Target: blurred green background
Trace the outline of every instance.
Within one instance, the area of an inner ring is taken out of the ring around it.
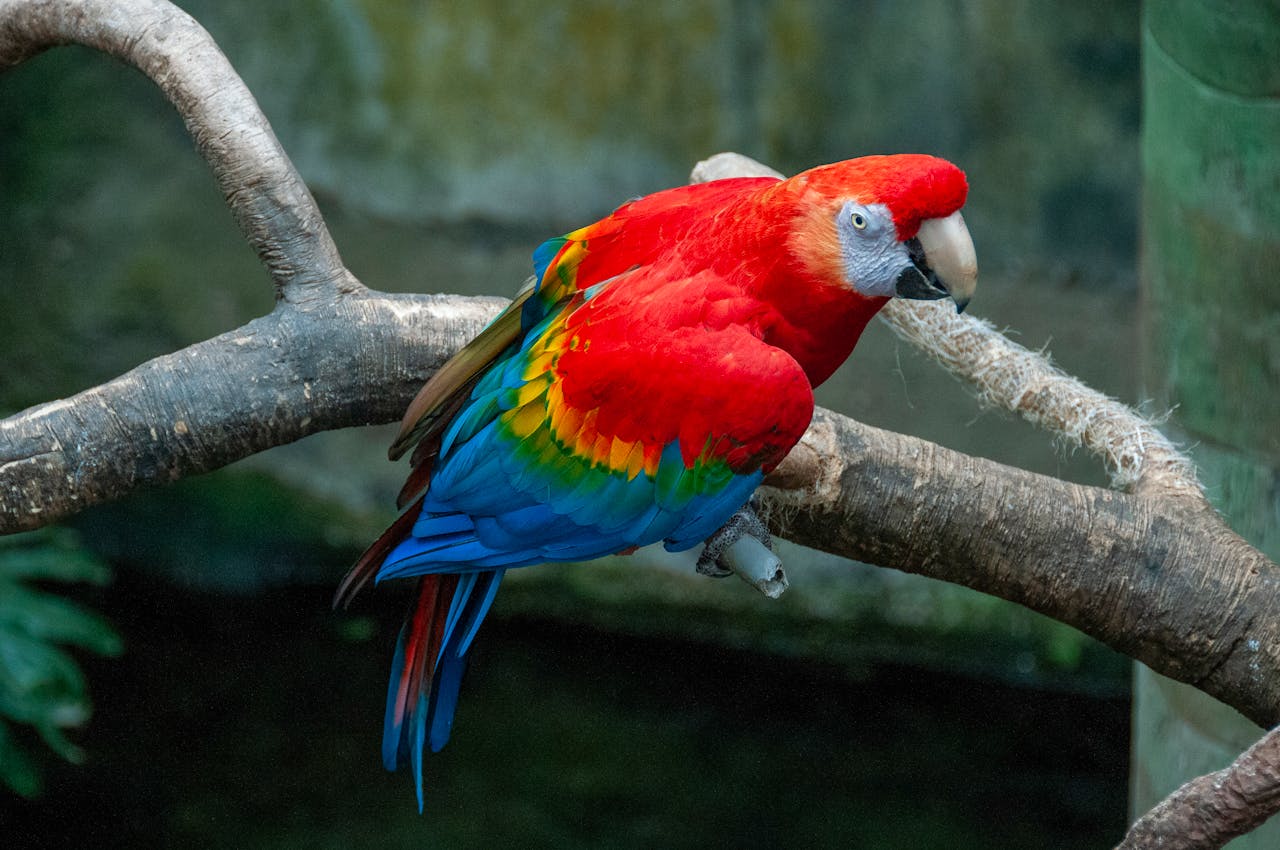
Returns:
[[[386,521],[404,468],[385,462],[386,428],[323,434],[217,472],[83,513],[74,534],[21,544],[112,565],[114,583],[78,585],[73,598],[114,625],[79,655],[89,687],[59,691],[63,734],[93,706],[93,719],[72,737],[86,753],[80,766],[53,757],[30,724],[10,724],[0,758],[21,758],[32,801],[0,793],[0,835],[19,846],[612,846],[1099,847],[1123,833],[1128,762],[1128,662],[1075,632],[1011,605],[955,587],[785,546],[792,590],[773,603],[735,580],[715,581],[640,559],[512,573],[481,639],[449,748],[427,762],[428,810],[418,817],[408,776],[384,774],[377,754],[385,679],[405,589],[384,586],[341,615],[327,610],[333,583]],[[865,153],[925,150],[964,166],[973,186],[966,212],[984,271],[974,309],[1104,392],[1138,403],[1136,246],[1139,188],[1139,4],[713,1],[610,2],[210,1],[180,3],[210,31],[249,85],[323,209],[347,264],[378,290],[510,294],[539,241],[599,217],[626,198],[684,182],[697,159],[731,148],[788,171]],[[171,108],[138,72],[83,48],[58,48],[0,76],[0,343],[0,408],[7,413],[89,387],[149,358],[234,327],[272,308],[271,288]],[[867,422],[1052,475],[1103,484],[1100,468],[1019,422],[979,409],[966,391],[874,325],[849,363],[818,393],[821,403]]]

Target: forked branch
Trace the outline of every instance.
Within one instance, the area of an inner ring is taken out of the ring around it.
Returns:
[[[833,412],[819,411],[805,439],[762,491],[777,532],[812,547],[960,583],[1015,601],[1075,626],[1174,678],[1191,683],[1267,726],[1280,720],[1280,624],[1276,565],[1228,529],[1203,498],[1189,462],[1144,418],[1056,370],[1039,354],[1020,348],[981,320],[955,316],[936,306],[895,302],[883,315],[899,333],[974,388],[988,403],[1020,413],[1056,436],[1076,440],[1102,457],[1121,492],[1080,486],[960,454],[914,438],[869,428]],[[94,46],[135,65],[153,80],[173,103],[211,168],[243,232],[271,273],[279,300],[273,312],[242,327],[149,362],[99,387],[0,420],[0,534],[35,528],[142,487],[196,474],[316,431],[395,420],[428,375],[502,307],[504,300],[438,296],[394,296],[368,291],[345,268],[312,198],[246,88],[207,33],[194,20],[164,0],[0,0],[0,70],[59,43]],[[1244,799],[1251,818],[1231,820],[1216,803],[1198,808],[1226,834],[1239,823],[1249,828],[1275,809],[1274,770],[1255,789],[1219,799],[1229,808]],[[1230,785],[1211,779],[1149,816],[1147,833]],[[768,169],[732,155],[700,165],[694,179]],[[1268,737],[1234,774],[1275,758]]]

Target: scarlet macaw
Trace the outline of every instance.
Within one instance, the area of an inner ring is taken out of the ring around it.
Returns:
[[[661,541],[674,552],[706,541],[713,561],[731,537],[763,528],[757,522],[728,522],[801,437],[813,415],[813,389],[848,357],[867,322],[889,298],[952,299],[962,310],[976,287],[974,247],[959,211],[968,193],[965,176],[954,164],[924,154],[862,157],[812,169],[789,179],[739,178],[674,188],[629,202],[597,223],[545,243],[534,252],[534,276],[510,306],[431,378],[408,409],[390,453],[393,459],[417,445],[399,505],[412,504],[356,563],[337,592],[336,603],[344,604],[372,578],[419,577],[414,604],[398,639],[385,716],[383,755],[388,770],[411,762],[422,809],[421,748],[440,749],[448,740],[467,652],[507,569],[552,561],[586,560]]]

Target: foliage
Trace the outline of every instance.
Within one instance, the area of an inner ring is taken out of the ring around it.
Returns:
[[[103,655],[117,655],[122,649],[121,639],[105,620],[75,603],[34,586],[44,582],[89,582],[100,586],[111,579],[108,567],[80,546],[75,536],[61,529],[0,538],[0,782],[24,797],[33,797],[42,790],[39,763],[25,747],[19,724],[31,727],[50,749],[71,762],[81,762],[84,752],[66,736],[66,730],[83,724],[92,712],[85,678],[65,645],[79,647]]]

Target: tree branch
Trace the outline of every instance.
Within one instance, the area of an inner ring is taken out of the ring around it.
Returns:
[[[974,586],[1071,623],[1172,677],[1191,682],[1264,724],[1280,719],[1280,640],[1275,640],[1274,565],[1226,529],[1198,498],[1189,505],[1166,505],[1062,482],[960,455],[911,438],[872,429],[822,410],[792,463],[784,464],[791,489],[767,491],[779,532],[809,546]],[[386,295],[355,287],[313,288],[310,299],[280,303],[271,314],[226,334],[143,364],[120,378],[69,399],[40,405],[0,422],[0,532],[34,528],[139,487],[209,470],[319,430],[394,420],[425,377],[504,303],[498,299]],[[167,92],[202,92],[203,79],[235,74],[195,21],[158,0],[6,0],[0,25],[0,60],[10,63],[58,41],[81,36],[151,68]],[[235,91],[231,110],[259,130],[222,136],[270,142],[200,146],[234,205],[240,210],[284,209],[279,215],[251,215],[247,232],[269,264],[309,262],[293,249],[316,241],[331,244],[311,199],[241,82],[222,80],[217,89]],[[989,398],[1063,399],[1068,412],[1041,416],[1042,425],[1067,421],[1079,387],[1045,367],[1034,374],[1039,390],[993,389],[994,366],[969,375]],[[960,340],[983,322],[934,311],[939,333],[914,335],[944,363],[968,365],[963,357],[942,351],[935,339]],[[196,96],[178,95],[172,99],[195,134],[227,124]],[[983,333],[995,361],[1038,358],[986,327]],[[1136,468],[1164,438],[1132,414],[1143,443],[1120,468]],[[713,167],[758,172],[766,167],[739,157],[718,157],[697,167],[695,179]],[[320,251],[311,262],[340,264],[335,251]],[[164,51],[181,40],[193,41],[175,58]],[[331,267],[318,278],[355,280]],[[308,273],[300,269],[286,277],[286,289]],[[907,491],[886,485],[918,481]],[[977,481],[993,496],[978,499]]]
[[[1268,559],[1224,526],[1211,508],[1199,501],[1132,495],[1074,484],[955,452],[921,440],[873,428],[821,409],[802,441],[761,490],[770,526],[781,536],[845,557],[939,578],[1011,600],[1072,625],[1172,678],[1187,682],[1233,706],[1262,726],[1280,719],[1280,616],[1280,574]]]
[[[240,229],[270,273],[279,299],[301,302],[363,287],[345,268],[317,206],[248,89],[208,33],[192,17],[165,0],[0,0],[0,71],[51,47],[71,43],[92,47],[124,60],[148,76],[177,109],[203,158],[208,162]]]
[[[796,541],[835,553],[961,583],[1026,605],[1087,632],[1172,677],[1191,683],[1266,726],[1280,720],[1280,643],[1276,565],[1228,529],[1204,499],[1190,464],[1147,420],[1054,369],[1044,357],[1015,345],[985,323],[926,305],[893,303],[883,313],[894,329],[977,389],[984,401],[1018,413],[1101,456],[1123,493],[1076,485],[956,453],[910,437],[873,429],[829,411],[818,411],[807,436],[762,490],[776,531]],[[82,43],[121,57],[146,73],[174,104],[210,166],[241,229],[273,276],[279,301],[272,313],[240,328],[142,365],[119,378],[66,400],[44,404],[0,421],[0,533],[35,528],[146,485],[203,472],[316,431],[395,420],[428,374],[478,330],[505,302],[452,296],[393,296],[367,291],[343,265],[316,206],[248,91],[206,32],[188,16],[162,0],[0,0],[0,69],[56,44]],[[750,160],[716,158],[700,165],[694,179],[714,173],[768,172]],[[1275,795],[1268,790],[1235,795],[1255,802],[1250,818],[1266,818]],[[1197,791],[1152,813],[1152,828],[1177,815]],[[1238,773],[1275,760],[1273,744],[1265,742]]]
[[[878,315],[899,336],[976,390],[982,404],[1014,413],[1071,444],[1082,446],[1103,461],[1116,488],[1161,492],[1197,498],[1204,497],[1192,464],[1151,422],[1127,406],[1109,398],[1053,366],[1043,353],[1033,352],[1011,341],[986,321],[971,314],[957,314],[948,303],[894,299]],[[721,153],[697,164],[691,173],[694,182],[737,176],[782,176],[779,172],[739,154]]]
[[[40,405],[0,421],[0,534],[28,530],[61,520],[89,506],[121,497],[138,488],[213,470],[231,462],[323,430],[397,420],[426,377],[505,306],[506,299],[376,293],[362,288],[304,310],[284,305],[238,329],[150,361],[109,382],[66,399]]]
[[[1275,601],[1279,572],[1271,561],[1228,529],[1204,497],[1191,463],[1144,417],[1054,368],[1045,356],[1015,344],[985,321],[937,303],[893,300],[880,313],[897,333],[975,389],[983,403],[1019,414],[1054,435],[1082,445],[1104,461],[1116,485],[1131,488],[1132,495],[1069,484],[868,427],[826,411],[819,411],[801,445],[766,484],[775,532],[792,540],[820,540],[816,548],[867,562],[930,575],[1010,599],[1072,625],[1169,676],[1189,683],[1229,703],[1264,727],[1280,720],[1280,680],[1257,669],[1280,670],[1280,628]],[[693,180],[780,174],[738,154],[719,154],[695,166]]]
[[[1187,782],[1132,825],[1117,850],[1215,850],[1232,839],[1254,830],[1280,809],[1280,728],[1272,730],[1226,768]]]

